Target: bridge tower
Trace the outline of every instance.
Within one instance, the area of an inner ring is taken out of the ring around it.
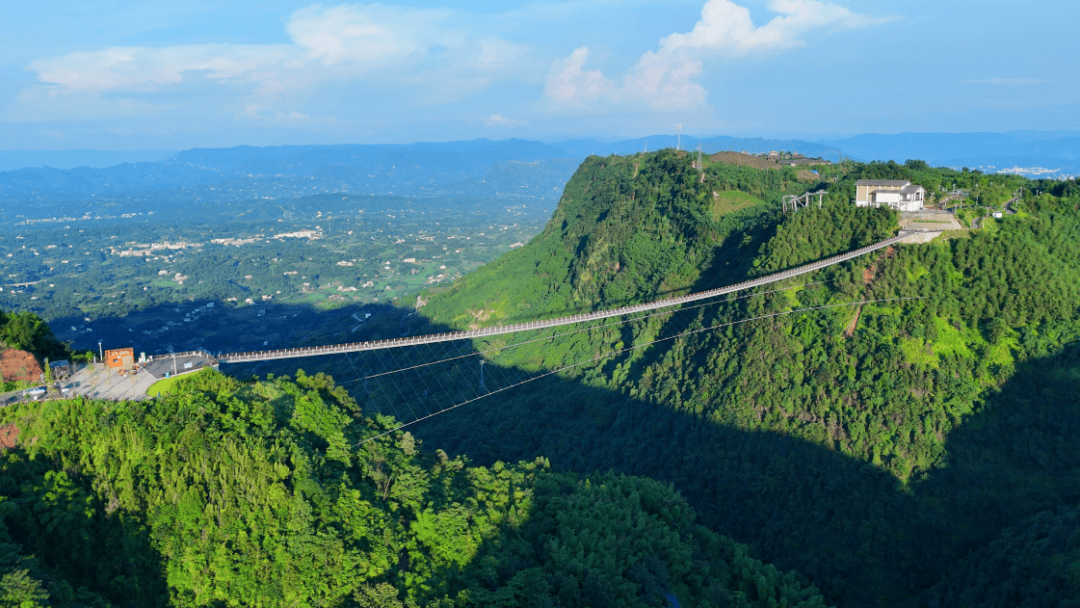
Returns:
[[[815,192],[808,192],[802,195],[784,195],[782,202],[784,212],[788,211],[789,206],[792,212],[796,212],[800,206],[805,208],[809,207],[811,197],[816,195],[819,208],[820,209],[823,203],[823,196],[829,193],[826,191],[820,190]]]

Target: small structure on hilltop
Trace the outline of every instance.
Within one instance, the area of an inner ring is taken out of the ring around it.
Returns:
[[[912,184],[909,180],[858,180],[856,184],[856,196],[855,203],[857,207],[877,207],[886,206],[901,211],[917,211],[923,208],[927,190],[921,186]]]
[[[819,208],[821,208],[824,195],[829,193],[823,190],[813,192],[808,192],[800,196],[796,195],[785,195],[782,200],[784,212],[788,211],[789,207],[793,212],[797,211],[799,206],[805,207],[809,207],[810,203],[810,198],[817,195],[817,201]]]
[[[68,360],[61,360],[48,363],[52,371],[52,375],[55,380],[62,380],[71,375],[72,367]]]
[[[108,350],[104,352],[104,357],[107,367],[115,369],[132,369],[134,366],[134,352],[133,348],[118,349]]]

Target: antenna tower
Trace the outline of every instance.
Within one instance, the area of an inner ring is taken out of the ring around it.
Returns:
[[[682,125],[678,123],[677,128],[677,144],[676,149],[677,151],[681,150],[681,129]]]
[[[697,149],[697,154],[696,169],[703,170],[702,149],[702,144],[698,142]]]

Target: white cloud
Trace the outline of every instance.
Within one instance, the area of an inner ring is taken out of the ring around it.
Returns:
[[[661,53],[681,50],[706,51],[726,57],[741,57],[756,51],[783,50],[804,46],[806,42],[799,37],[809,32],[825,29],[842,30],[882,24],[892,19],[876,19],[854,13],[841,6],[816,0],[771,0],[768,5],[770,10],[779,14],[763,26],[755,27],[748,9],[728,0],[708,0],[702,10],[702,17],[690,32],[683,34],[675,33],[661,40]]]
[[[520,45],[495,37],[486,37],[477,42],[477,52],[472,55],[471,66],[482,72],[496,72],[514,70],[529,51],[528,47]]]
[[[524,121],[512,119],[505,117],[500,114],[494,114],[484,118],[485,125],[492,127],[516,127],[528,124]]]
[[[117,89],[147,90],[156,86],[182,83],[185,72],[206,71],[206,78],[217,79],[235,78],[259,69],[271,68],[296,55],[295,49],[287,45],[247,45],[207,44],[168,47],[160,49],[141,47],[118,47],[97,51],[73,53],[56,58],[36,60],[29,65],[29,69],[37,73],[41,81],[58,85],[65,91],[103,91]]]
[[[574,50],[568,58],[555,62],[545,85],[545,95],[556,101],[573,103],[583,100],[592,100],[617,93],[617,87],[598,70],[585,72],[582,68],[590,52],[587,47],[581,47]]]
[[[243,109],[253,104],[268,108],[277,99],[281,118],[293,120],[292,108],[326,84],[355,83],[409,90],[403,96],[421,105],[469,96],[499,81],[520,81],[530,78],[519,67],[528,64],[530,49],[467,25],[465,15],[447,9],[421,9],[376,5],[351,5],[331,7],[313,6],[294,12],[285,24],[291,43],[269,45],[204,44],[161,47],[116,47],[74,53],[32,61],[28,67],[46,87],[30,87],[20,97],[27,102],[45,97],[70,100],[69,106],[81,105],[80,116],[90,107],[99,115],[123,114],[134,107],[154,106],[147,98],[135,103],[118,101],[120,96],[169,90],[207,99],[216,95],[206,86],[228,86],[238,115],[249,116]],[[23,116],[40,115],[36,107],[21,108]],[[64,103],[54,103],[52,109],[62,115]]]
[[[653,109],[665,111],[686,110],[703,107],[705,103],[706,91],[702,86],[691,80],[702,72],[702,62],[687,54],[658,52],[649,51],[644,54],[624,81],[623,92],[628,99],[640,99]]]
[[[881,24],[892,19],[877,19],[854,13],[840,5],[814,0],[770,0],[768,7],[777,15],[763,26],[755,26],[748,9],[729,0],[707,0],[702,9],[701,18],[689,33],[674,33],[661,39],[657,50],[645,52],[625,77],[622,88],[614,86],[600,70],[584,71],[583,66],[589,52],[582,46],[552,70],[545,93],[551,100],[573,106],[602,96],[608,99],[644,103],[655,110],[683,110],[704,107],[706,103],[706,90],[693,80],[703,72],[703,60],[715,57],[736,58],[758,53],[776,52],[804,46],[803,35],[807,33],[858,28]]]
[[[342,6],[327,8],[316,6],[300,10],[293,14],[286,29],[295,44],[305,50],[307,58],[316,59],[327,65],[346,63],[362,68],[408,63],[423,57],[431,45],[452,43],[457,36],[440,24],[450,17],[449,11],[439,10],[414,10],[373,5],[368,7]]]

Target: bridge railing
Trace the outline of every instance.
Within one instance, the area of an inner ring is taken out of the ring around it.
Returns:
[[[220,363],[234,363],[324,355],[349,352],[358,352],[451,341],[506,334],[561,326],[671,307],[724,295],[776,282],[822,269],[897,243],[909,236],[910,232],[903,230],[896,236],[841,254],[802,266],[712,290],[664,299],[652,302],[546,320],[533,321],[509,325],[498,325],[479,329],[384,340],[299,348],[223,354],[219,357]]]
[[[170,359],[174,357],[197,356],[205,357],[209,359],[214,360],[216,357],[206,350],[199,349],[201,350],[186,351],[174,353],[166,353],[147,356],[147,361],[153,361],[161,359]]]

